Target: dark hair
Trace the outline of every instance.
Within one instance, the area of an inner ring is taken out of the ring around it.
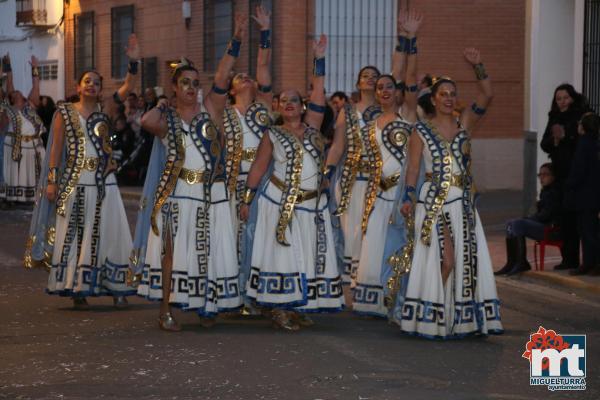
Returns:
[[[558,91],[566,91],[573,100],[573,103],[569,107],[569,109],[574,108],[579,108],[583,109],[587,108],[586,105],[587,102],[585,98],[582,94],[578,93],[572,85],[567,83],[563,83],[556,88],[553,95],[552,99],[551,108],[548,115],[552,117],[560,114],[560,110],[556,101],[556,95]]]
[[[278,92],[277,94],[273,94],[273,99],[276,99],[278,102],[280,98],[280,94]]]
[[[385,78],[387,78],[391,80],[393,83],[395,88],[396,86],[397,88],[397,82],[395,78],[392,75],[388,74],[382,74],[384,75],[379,75],[375,83],[375,86],[377,86],[377,83],[381,80]]]
[[[453,85],[456,90],[456,83],[451,79],[452,78],[447,77],[439,77],[434,80],[432,85],[430,89],[430,93],[424,94],[418,98],[418,104],[423,110],[427,115],[435,115],[435,108],[432,103],[431,99],[436,95],[440,88],[443,83],[449,83]]]
[[[90,73],[94,73],[95,74],[99,77],[100,81],[100,86],[102,89],[103,83],[103,78],[101,74],[97,71],[93,69],[88,69],[90,70],[84,70],[80,75],[78,78],[77,83],[79,85],[81,85],[81,83],[86,74]]]
[[[540,166],[540,171],[543,167],[544,168],[548,169],[553,177],[555,177],[554,167],[552,163],[548,162],[549,163],[545,163]]]
[[[451,78],[447,77],[438,77],[440,78],[436,78],[434,83],[432,84],[431,89],[431,97],[435,97],[435,96],[439,90],[442,84],[447,83],[449,83],[453,85],[456,90],[457,88],[456,83]]]
[[[362,73],[366,70],[370,69],[376,72],[378,76],[382,74],[381,73],[377,67],[370,65],[369,65],[362,67],[359,71],[357,78],[356,85],[357,87],[360,82],[360,77]]]
[[[183,72],[188,71],[193,71],[199,74],[199,72],[194,66],[190,65],[183,65],[183,66],[176,68],[172,76],[172,84],[176,84],[179,78]]]
[[[600,116],[592,112],[588,112],[582,116],[580,122],[585,133],[586,134],[590,134],[596,136],[600,135]]]
[[[347,102],[349,101],[348,97],[345,92],[339,91],[335,91],[330,97],[330,99],[334,99],[332,98],[337,97]]]
[[[126,96],[128,97],[132,97],[136,99],[138,98],[138,97],[135,92],[131,92]]]
[[[427,87],[431,87],[433,84],[433,78],[430,74],[426,74],[422,79],[420,83],[424,83]]]

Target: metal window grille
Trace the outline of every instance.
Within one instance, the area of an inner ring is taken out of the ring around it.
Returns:
[[[588,98],[590,105],[596,112],[600,112],[600,0],[586,0],[585,9],[584,47],[583,93]]]
[[[46,0],[16,0],[17,11],[16,20],[17,26],[28,26],[45,25],[47,22],[47,17]]]
[[[124,78],[127,72],[127,68],[128,60],[125,51],[130,34],[134,32],[134,5],[123,6],[111,8],[111,76],[116,79],[120,79]]]
[[[220,59],[223,55],[230,39],[232,35],[233,23],[233,0],[204,0],[204,52],[203,69],[207,72],[214,72]]]
[[[259,44],[260,40],[260,32],[257,24],[252,21],[249,30],[249,75],[255,77],[256,75],[256,68]],[[257,6],[261,4],[267,9],[271,11],[271,21],[274,20],[273,10],[274,2],[271,0],[249,0],[249,15],[254,15]],[[273,24],[271,24],[271,40],[273,40]]]
[[[316,0],[315,5],[315,34],[325,33],[329,39],[326,57],[327,58],[325,87],[328,93],[340,90],[349,93],[355,90],[356,77],[361,67],[368,65],[373,65],[377,67],[383,72],[391,72],[391,62],[396,38],[397,0]]]
[[[76,80],[85,70],[94,69],[95,64],[94,49],[94,12],[92,11],[74,15],[74,31],[75,35],[74,58],[75,63],[74,68]]]
[[[41,62],[38,69],[39,71],[40,80],[57,80],[58,76],[58,61],[45,61]]]

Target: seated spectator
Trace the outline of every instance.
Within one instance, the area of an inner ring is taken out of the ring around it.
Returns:
[[[505,266],[494,274],[497,275],[511,275],[532,269],[527,259],[525,238],[530,238],[536,240],[542,240],[544,237],[544,228],[551,225],[555,224],[559,218],[561,206],[560,189],[556,183],[553,170],[552,164],[546,163],[541,166],[538,175],[542,188],[540,194],[540,198],[536,206],[537,210],[535,214],[525,218],[509,220],[506,226],[506,243],[507,261]]]
[[[571,275],[581,275],[585,274],[600,275],[600,259],[599,255],[600,247],[599,233],[600,191],[600,144],[599,140],[600,130],[600,118],[597,114],[589,112],[583,115],[578,125],[577,131],[579,136],[569,174],[566,183],[565,200],[572,204],[576,213],[577,228],[581,242],[582,254],[582,264],[576,269],[569,271]]]

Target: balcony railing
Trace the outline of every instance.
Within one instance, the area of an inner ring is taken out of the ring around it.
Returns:
[[[17,26],[43,26],[47,25],[47,17],[46,0],[16,0],[17,9],[16,16],[16,22]]]

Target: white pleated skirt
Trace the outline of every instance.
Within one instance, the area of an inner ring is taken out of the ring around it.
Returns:
[[[212,317],[218,313],[237,310],[243,305],[240,288],[239,267],[236,255],[236,243],[229,201],[224,183],[220,182],[214,184],[211,191],[211,203],[207,210],[204,198],[204,184],[189,185],[179,179],[175,190],[162,207],[161,213],[156,220],[159,232],[158,236],[149,231],[146,259],[138,294],[150,300],[162,300],[162,259],[166,236],[170,233],[173,246],[173,268],[169,303],[185,310],[194,311],[203,316]]]
[[[42,140],[38,138],[28,142],[21,141],[21,157],[20,161],[14,161],[12,157],[13,145],[14,138],[10,136],[5,137],[3,152],[3,171],[5,184],[0,196],[8,201],[21,202],[35,202],[35,192],[45,155],[45,151]]]
[[[124,207],[114,174],[110,174],[106,179],[105,196],[101,203],[97,203],[97,188],[94,183],[78,184],[67,200],[65,217],[57,215],[55,229],[55,243],[47,289],[48,294],[79,297],[107,295],[114,296],[131,295],[135,294],[135,289],[127,285],[127,272],[132,243],[130,230]],[[82,171],[79,182],[94,182],[93,172]]]
[[[316,198],[297,204],[294,210],[292,222],[286,231],[286,237],[289,247],[276,242],[276,230],[280,213],[280,201],[282,192],[269,182],[266,187],[255,199],[258,203],[258,212],[254,236],[250,276],[247,285],[247,296],[261,306],[294,310],[302,312],[333,312],[341,310],[344,304],[341,276],[338,271],[330,217],[327,207],[327,199],[324,194],[320,197],[318,213]],[[320,218],[319,225],[316,218]]]
[[[500,315],[500,302],[498,298],[492,266],[484,232],[478,215],[475,210],[475,230],[476,260],[471,259],[470,252],[463,251],[470,246],[465,238],[471,237],[463,210],[462,189],[451,187],[442,211],[444,215],[438,218],[438,228],[433,227],[430,246],[425,245],[420,239],[421,229],[426,213],[422,200],[430,184],[425,182],[421,190],[421,201],[416,205],[415,218],[415,245],[411,270],[408,279],[405,301],[401,308],[394,311],[394,319],[405,333],[432,338],[458,338],[475,334],[499,334],[503,332]],[[442,245],[441,241],[441,219],[445,217],[449,223],[455,254],[455,266],[444,285],[441,276]]]
[[[361,255],[361,249],[363,236],[361,230],[362,219],[364,208],[365,196],[368,183],[367,178],[359,176],[352,187],[352,195],[347,209],[340,217],[340,222],[344,238],[344,249],[343,260],[344,270],[342,275],[344,284],[348,284],[355,278]],[[341,189],[338,184],[336,187],[336,197],[339,203]]]
[[[388,311],[384,303],[384,294],[381,279],[384,251],[389,224],[389,221],[393,211],[394,201],[377,196],[374,207],[369,219],[367,232],[362,240],[360,255],[361,256],[355,277],[351,284],[352,292],[352,308],[354,313],[381,317],[387,317]]]

